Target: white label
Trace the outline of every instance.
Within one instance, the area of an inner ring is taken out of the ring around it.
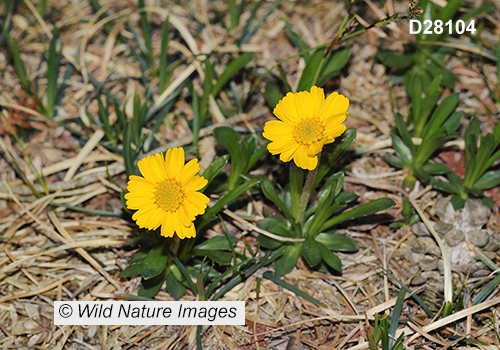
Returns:
[[[79,301],[54,301],[54,325],[61,325],[245,325],[245,301],[95,301],[91,302]]]

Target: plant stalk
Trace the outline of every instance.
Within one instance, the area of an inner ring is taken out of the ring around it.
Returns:
[[[309,171],[304,184],[302,193],[299,202],[297,210],[296,221],[297,224],[302,224],[304,220],[305,213],[313,187],[314,182],[320,162],[321,152],[318,155],[318,165],[313,170]]]

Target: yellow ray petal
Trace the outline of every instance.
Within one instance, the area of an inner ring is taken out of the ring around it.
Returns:
[[[208,182],[205,178],[201,177],[203,176],[196,175],[184,184],[182,186],[184,193],[198,191],[202,189]]]
[[[179,173],[177,174],[176,178],[181,184],[185,184],[186,183],[199,172],[200,168],[197,159],[192,159],[192,160],[187,163],[187,164],[183,166]]]
[[[161,235],[165,237],[173,237],[174,233],[174,223],[173,216],[171,212],[166,212],[166,214],[163,222],[161,228]]]
[[[182,168],[185,162],[185,157],[183,148],[171,148],[173,149],[168,149],[166,154],[165,161],[165,169],[169,177],[172,178],[176,177],[179,172]]]
[[[160,182],[162,181],[158,174],[155,171],[151,164],[154,160],[153,160],[151,155],[146,158],[144,158],[138,162],[138,166],[141,173],[148,181],[155,184]]]

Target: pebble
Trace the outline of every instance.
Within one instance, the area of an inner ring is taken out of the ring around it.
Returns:
[[[487,223],[489,217],[491,212],[489,208],[483,206],[481,200],[477,199],[468,199],[465,204],[463,212],[464,221],[468,222],[472,226],[477,226],[481,227]]]
[[[489,235],[487,231],[483,230],[471,230],[466,233],[466,239],[475,246],[481,248],[483,247],[488,243],[489,239]]]
[[[425,255],[419,262],[419,266],[422,270],[427,271],[432,270],[436,270],[438,267],[438,259],[435,257],[429,255]]]
[[[464,239],[464,234],[462,230],[457,229],[453,229],[448,232],[445,236],[445,240],[448,245],[452,247],[456,246],[461,243]]]

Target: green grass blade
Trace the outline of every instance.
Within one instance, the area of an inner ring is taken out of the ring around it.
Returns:
[[[182,263],[176,255],[171,252],[170,251],[170,256],[172,257],[176,264],[179,269],[183,275],[187,282],[189,287],[195,296],[197,295],[197,288],[184,264]]]
[[[350,219],[360,216],[374,214],[378,212],[392,208],[396,204],[393,200],[389,198],[380,198],[370,202],[360,205],[329,220],[323,225],[320,231],[324,231],[333,226]]]
[[[402,288],[398,295],[394,308],[391,318],[389,326],[389,337],[390,335],[389,344],[389,348],[393,349],[394,341],[395,337],[396,339],[396,334],[397,328],[401,314],[402,309],[405,298],[406,291]]]
[[[232,77],[245,67],[255,56],[255,53],[251,52],[245,52],[236,59],[229,64],[221,75],[218,79],[216,83],[213,87],[211,92],[214,97],[216,97],[220,91],[228,81]]]
[[[436,316],[434,314],[420,297],[417,295],[409,288],[388,271],[382,267],[380,266],[379,266],[383,271],[397,282],[404,290],[410,294],[413,298],[422,308],[431,319],[432,319]]]
[[[169,18],[168,15],[163,25],[161,37],[160,61],[159,69],[159,73],[160,83],[159,82],[160,93],[163,93],[167,87],[169,83],[169,75],[167,74],[168,54],[168,48],[170,40],[169,35]]]
[[[320,306],[324,305],[318,300],[303,291],[292,285],[282,280],[276,276],[267,271],[263,273],[263,277],[268,279],[281,286],[300,296],[316,305]]]
[[[240,46],[247,43],[256,32],[261,25],[274,10],[279,4],[280,4],[281,0],[274,0],[269,8],[257,22],[253,27],[252,29],[248,31],[243,30],[242,35],[239,41],[239,46]],[[248,30],[248,26],[246,24],[245,28]],[[258,3],[260,7],[260,5],[262,1]],[[250,23],[250,19],[247,23],[248,24]]]

